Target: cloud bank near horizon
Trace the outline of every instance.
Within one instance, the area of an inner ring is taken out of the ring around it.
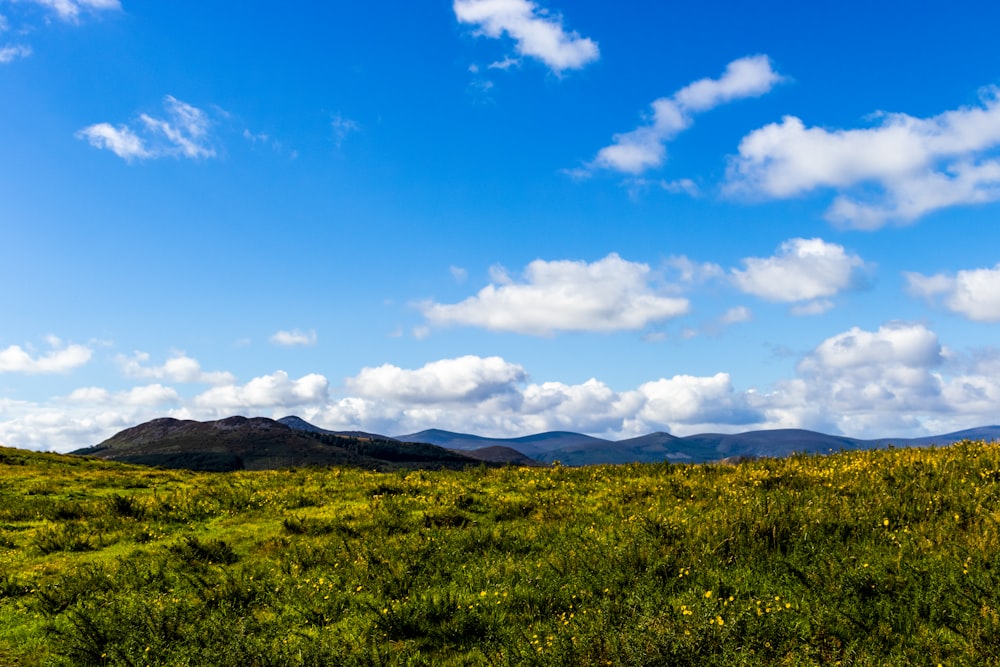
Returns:
[[[704,432],[733,432],[772,428],[804,428],[856,437],[930,435],[993,422],[1000,395],[1000,351],[990,348],[960,354],[942,344],[936,333],[922,323],[888,322],[873,331],[855,327],[825,339],[798,359],[794,375],[767,387],[739,388],[730,373],[721,371],[705,376],[682,374],[652,378],[631,389],[617,390],[595,377],[578,384],[533,379],[526,367],[499,357],[466,356],[430,362],[414,369],[389,364],[363,368],[336,388],[319,372],[296,378],[281,370],[240,383],[230,372],[205,372],[198,361],[178,352],[160,366],[151,365],[146,352],[114,359],[124,378],[157,381],[120,390],[85,385],[47,403],[0,399],[0,443],[10,446],[67,451],[96,443],[118,431],[158,416],[205,420],[240,414],[280,417],[295,413],[320,426],[336,430],[359,430],[394,435],[435,428],[499,437],[512,437],[552,430],[571,430],[618,440],[660,430],[682,435]],[[191,394],[191,384],[212,385]]]

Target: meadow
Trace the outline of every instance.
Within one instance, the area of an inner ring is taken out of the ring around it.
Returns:
[[[720,665],[1000,665],[1000,445],[968,441],[944,448],[889,449],[722,464],[473,469],[379,473],[337,468],[221,473],[170,471],[0,448],[0,665]]]

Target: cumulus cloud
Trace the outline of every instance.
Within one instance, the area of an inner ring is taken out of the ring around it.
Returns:
[[[825,214],[828,220],[844,227],[873,230],[890,223],[908,224],[935,210],[957,205],[990,202],[1000,199],[1000,162],[995,155],[1000,142],[1000,88],[993,86],[983,89],[979,105],[962,107],[923,119],[903,113],[876,113],[877,123],[874,127],[847,130],[810,127],[793,115],[758,129],[744,137],[728,168],[726,191],[732,194],[745,194],[780,199],[798,196],[819,189],[832,189],[837,195]]]
[[[231,373],[223,371],[205,372],[199,362],[183,353],[176,353],[161,366],[151,366],[147,365],[150,358],[150,354],[143,352],[136,352],[130,357],[119,355],[117,360],[124,374],[129,377],[136,378],[164,380],[179,383],[200,383],[216,385],[230,384],[234,382],[235,378]]]
[[[66,346],[58,339],[54,337],[49,337],[48,342],[52,349],[46,353],[36,353],[31,349],[25,349],[18,345],[12,345],[4,349],[0,349],[0,373],[48,374],[57,373],[65,373],[85,364],[91,359],[92,350],[86,346],[71,344]]]
[[[68,21],[76,21],[82,13],[91,12],[121,10],[120,0],[27,0],[33,3],[48,8],[54,12],[62,19]]]
[[[845,433],[857,437],[881,437],[911,433],[928,434],[923,424],[935,420],[940,424],[949,422],[960,428],[969,426],[969,418],[990,419],[988,411],[977,416],[970,405],[953,399],[970,380],[949,372],[951,354],[940,342],[936,334],[923,324],[891,322],[872,332],[856,327],[826,339],[798,362],[795,378],[783,382],[760,400],[766,400],[770,421],[775,424]],[[976,382],[988,384],[996,392],[1000,387],[995,379],[976,375]]]
[[[917,273],[904,273],[910,293],[934,302],[939,298],[947,309],[973,321],[988,322],[1000,322],[1000,263],[994,267],[959,271],[955,274],[938,274],[927,276]]]
[[[549,336],[560,331],[589,331],[604,332],[641,329],[649,324],[685,314],[690,308],[687,299],[662,294],[654,288],[652,271],[648,265],[624,260],[615,253],[595,262],[534,260],[524,271],[524,282],[515,282],[501,267],[490,270],[494,281],[476,294],[457,304],[422,303],[420,309],[429,322],[436,325],[462,325],[534,335]]]
[[[784,78],[773,70],[769,57],[757,54],[730,62],[719,79],[706,78],[692,83],[669,96],[655,100],[646,123],[631,131],[614,135],[611,144],[599,150],[596,156],[584,169],[584,173],[605,169],[636,175],[661,165],[666,157],[665,143],[691,126],[695,115],[736,99],[760,96],[768,92]],[[696,193],[693,182],[684,179],[664,186],[668,190]]]
[[[745,424],[765,417],[750,406],[744,394],[734,390],[727,374],[710,377],[678,376],[647,383],[635,389],[618,392],[594,377],[578,385],[552,381],[531,384],[523,367],[498,357],[469,356],[442,360],[411,370],[389,365],[363,371],[344,383],[349,396],[335,401],[312,414],[323,423],[345,429],[355,428],[398,434],[434,427],[499,437],[558,430],[572,430],[614,437],[628,437],[656,430],[687,429],[694,425]]]
[[[752,311],[748,308],[744,306],[739,306],[728,309],[720,318],[720,324],[727,325],[750,321],[753,318]]]
[[[513,40],[518,54],[539,60],[557,74],[565,70],[579,69],[599,58],[599,49],[596,42],[564,28],[562,17],[551,13],[529,0],[454,0],[453,9],[458,22],[475,26],[477,34],[496,39],[506,35]],[[511,58],[490,65],[505,69],[515,63]]]
[[[213,122],[205,111],[167,95],[164,99],[165,118],[158,118],[144,113],[139,115],[138,120],[130,125],[121,124],[117,126],[104,122],[91,125],[78,131],[75,136],[96,148],[109,150],[126,161],[169,157],[195,159],[204,159],[217,156],[210,133]]]
[[[697,262],[683,255],[669,257],[665,262],[666,266],[677,273],[681,281],[688,283],[698,283],[721,278],[726,274],[723,268],[717,264],[706,262]]]
[[[638,390],[645,400],[637,417],[645,424],[697,425],[716,424],[740,425],[761,423],[765,418],[764,413],[750,405],[746,395],[735,391],[728,373],[721,372],[709,377],[679,375],[642,384]]]
[[[0,412],[14,413],[14,418],[0,420],[0,443],[9,446],[37,450],[66,452],[96,444],[102,441],[117,431],[132,426],[141,421],[132,419],[136,412],[95,408],[91,405],[75,410],[62,406],[41,406],[36,404],[20,403]]]
[[[981,351],[963,358],[943,346],[935,333],[922,324],[890,322],[873,331],[855,327],[825,339],[799,359],[794,374],[770,387],[738,389],[728,373],[700,376],[678,374],[644,382],[634,389],[616,390],[595,378],[577,385],[551,381],[530,383],[523,368],[502,359],[470,357],[436,362],[412,371],[389,366],[375,374],[368,369],[346,383],[349,395],[314,410],[312,415],[329,428],[352,428],[396,434],[436,428],[501,437],[523,435],[549,430],[573,430],[615,439],[661,430],[680,435],[709,432],[735,432],[765,428],[807,428],[859,437],[887,437],[941,433],[993,422],[1000,393],[1000,351]]]
[[[269,340],[274,344],[287,347],[316,345],[317,340],[317,335],[314,329],[304,332],[298,329],[294,329],[290,331],[281,330],[272,335]]]
[[[211,420],[235,414],[282,416],[294,412],[326,428],[362,430],[392,435],[436,428],[499,437],[518,436],[552,430],[571,430],[618,440],[659,430],[681,435],[710,432],[727,433],[766,428],[807,428],[859,437],[926,435],[995,422],[996,406],[1000,400],[1000,350],[986,349],[960,354],[948,349],[926,325],[891,321],[872,331],[856,327],[828,337],[800,357],[793,374],[769,387],[740,389],[726,371],[702,376],[651,372],[651,379],[632,388],[614,388],[595,377],[576,385],[552,380],[532,381],[525,367],[499,357],[464,356],[430,362],[412,369],[389,364],[362,369],[332,395],[325,376],[312,374],[295,379],[281,371],[257,377],[242,385],[232,381],[187,398],[165,383],[171,377],[192,377],[196,371],[170,373],[163,367],[138,366],[148,375],[153,367],[164,381],[117,391],[87,385],[46,404],[0,398],[0,442],[14,446],[65,451],[96,443],[125,428],[159,416]]]
[[[744,269],[731,269],[731,278],[735,286],[743,292],[771,301],[791,303],[796,302],[812,302],[792,311],[797,314],[816,314],[828,308],[830,302],[818,300],[864,284],[866,273],[871,269],[858,255],[848,253],[841,245],[826,242],[819,238],[809,239],[796,238],[783,242],[775,255],[767,258],[747,258],[742,261]]]
[[[96,387],[77,388],[69,395],[66,400],[73,403],[92,404],[105,404],[153,407],[180,403],[181,398],[175,389],[159,384],[154,384],[132,388],[126,391],[112,393],[104,388]]]
[[[329,383],[323,375],[312,373],[297,379],[290,378],[286,372],[278,370],[274,373],[254,378],[244,385],[230,384],[213,387],[195,397],[192,402],[195,407],[223,411],[227,410],[289,408],[320,403],[326,401]]]
[[[25,58],[31,55],[32,51],[29,47],[22,45],[8,45],[0,47],[0,64],[6,64],[18,59]]]
[[[355,377],[346,382],[346,389],[367,398],[373,397],[412,403],[437,403],[477,401],[512,391],[517,383],[524,381],[527,376],[523,368],[497,357],[483,358],[471,355],[429,363],[419,369],[408,370],[389,364],[373,368],[365,368]]]

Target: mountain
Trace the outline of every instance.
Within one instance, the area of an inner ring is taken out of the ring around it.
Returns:
[[[882,447],[891,445],[898,447],[914,447],[934,445],[946,445],[965,440],[976,440],[995,441],[1000,440],[1000,426],[992,425],[963,430],[942,435],[916,438],[887,438],[863,441],[865,444],[869,443],[873,446]]]
[[[471,450],[451,450],[483,462],[492,463],[507,464],[517,466],[525,466],[532,467],[541,465],[537,460],[530,458],[519,451],[509,447],[501,446],[489,446]]]
[[[891,445],[901,447],[951,444],[965,439],[984,440],[1000,440],[1000,426],[986,426],[942,435],[917,438],[886,438],[867,440],[831,435],[800,429],[771,429],[732,434],[701,434],[679,437],[660,432],[620,441],[613,441],[570,432],[550,432],[516,438],[489,438],[434,429],[396,437],[400,440],[431,442],[450,449],[466,451],[486,446],[510,447],[540,462],[549,463],[556,461],[570,466],[656,462],[695,463],[744,458],[783,457],[795,453],[828,453],[843,450],[878,448]]]
[[[337,465],[383,470],[410,468],[459,468],[474,465],[533,465],[556,462],[572,466],[655,462],[694,463],[761,457],[783,457],[795,453],[828,453],[842,450],[951,444],[966,439],[1000,441],[1000,426],[987,426],[930,437],[862,440],[799,429],[761,430],[735,434],[700,434],[682,437],[660,432],[616,442],[572,432],[556,431],[515,438],[491,438],[434,429],[393,438],[359,431],[332,431],[319,428],[296,416],[279,419],[233,417],[211,422],[157,419],[123,431],[97,445],[73,453],[126,462],[167,467],[215,471]]]
[[[412,434],[395,436],[397,440],[409,442],[427,442],[454,450],[472,450],[492,446],[504,446],[512,448],[530,457],[535,458],[546,453],[566,448],[588,444],[614,444],[610,441],[572,432],[555,431],[514,438],[491,438],[467,434],[456,433],[435,429],[431,429]]]
[[[386,436],[368,433],[363,431],[332,431],[318,427],[304,420],[297,416],[287,416],[277,420],[280,423],[284,424],[294,430],[307,432],[342,436],[355,438],[392,441],[397,439]]]
[[[310,466],[348,466],[379,470],[410,468],[459,468],[480,465],[485,461],[430,444],[401,442],[377,437],[355,437],[317,430],[293,429],[286,424],[266,418],[230,417],[222,420],[203,422],[165,418],[153,420],[125,430],[94,446],[72,452],[110,460],[163,467],[210,471],[255,470]]]

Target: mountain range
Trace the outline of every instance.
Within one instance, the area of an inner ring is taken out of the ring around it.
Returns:
[[[738,458],[783,457],[795,453],[829,453],[843,450],[866,449],[894,446],[898,447],[946,445],[966,439],[983,440],[1000,440],[1000,425],[975,428],[936,436],[916,438],[884,438],[867,440],[831,435],[800,429],[778,429],[753,431],[735,434],[700,434],[680,437],[661,432],[619,441],[613,441],[570,432],[550,432],[518,438],[498,439],[438,430],[429,430],[395,437],[399,440],[427,442],[458,451],[491,445],[511,447],[540,462],[547,463],[558,461],[564,465],[616,464],[638,462],[699,463]]]
[[[655,462],[694,463],[764,457],[783,457],[795,453],[829,453],[844,450],[953,444],[961,439],[1000,441],[1000,426],[986,426],[936,436],[913,438],[856,439],[799,429],[760,430],[736,434],[702,434],[679,437],[661,431],[630,439],[614,441],[572,432],[556,431],[515,438],[492,438],[434,429],[392,437],[360,431],[334,431],[320,428],[294,415],[278,419],[235,417],[206,422],[160,418],[129,428],[94,446],[72,452],[113,460],[165,467],[217,471],[339,465],[381,470],[408,468],[460,468],[475,465],[536,465],[557,462],[572,466]]]
[[[125,430],[98,444],[72,453],[128,463],[206,471],[260,470],[310,466],[347,466],[378,470],[426,468],[463,468],[480,465],[502,465],[507,461],[449,450],[429,443],[408,443],[371,434],[329,432],[299,420],[291,420],[296,428],[272,419],[235,416],[220,420],[204,422],[166,418],[156,419]],[[513,459],[525,458],[512,452]]]

